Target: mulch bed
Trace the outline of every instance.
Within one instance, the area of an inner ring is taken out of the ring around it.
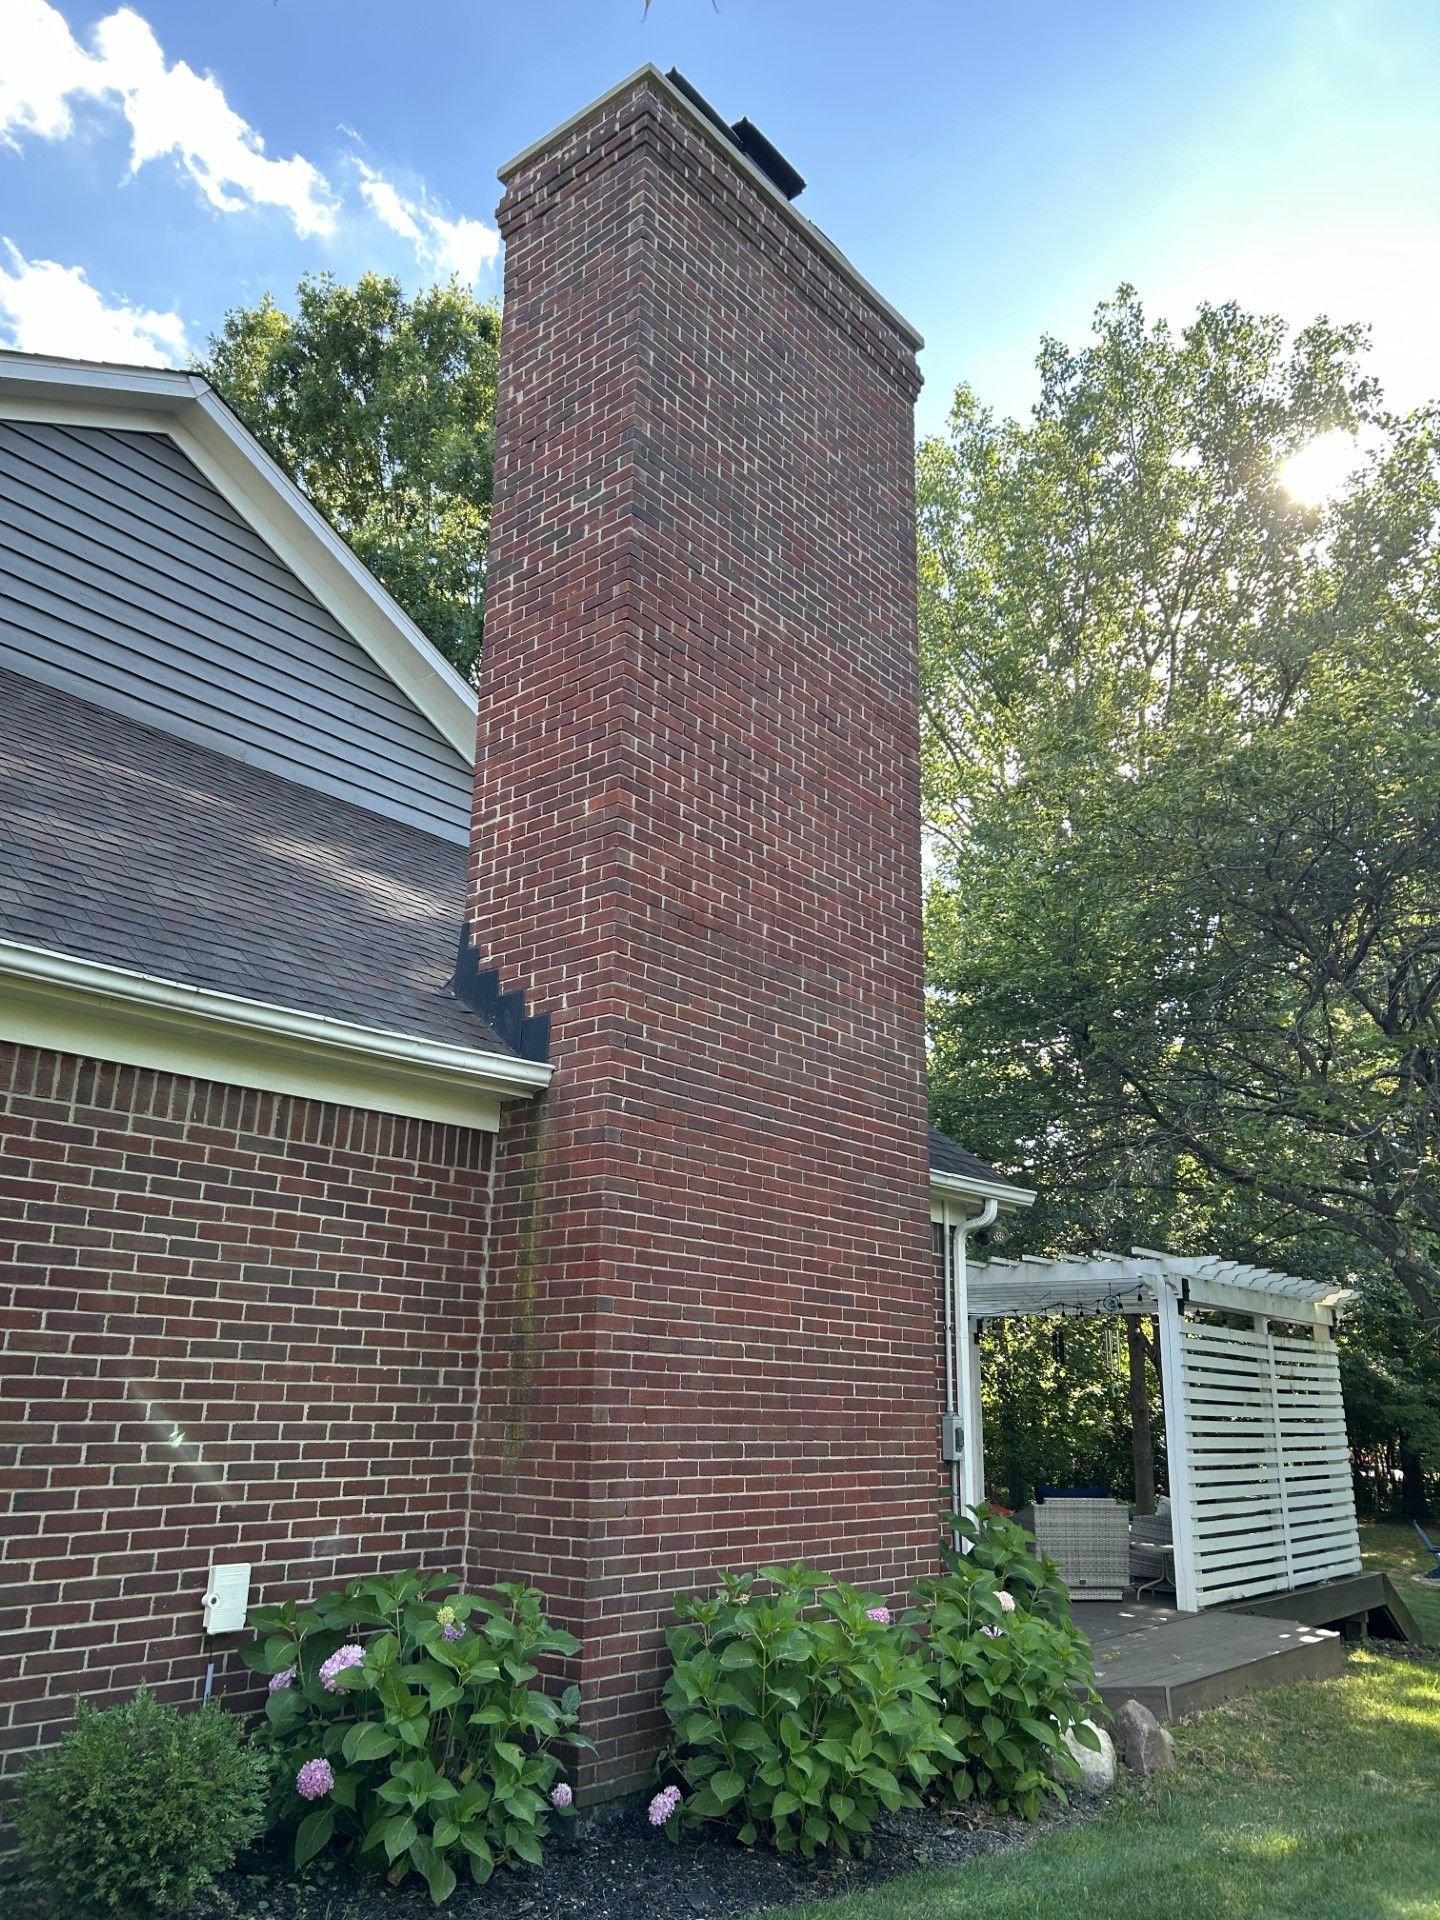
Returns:
[[[744,1849],[728,1835],[697,1831],[675,1844],[647,1825],[642,1808],[589,1825],[554,1822],[543,1868],[498,1872],[484,1888],[464,1877],[445,1907],[436,1910],[418,1876],[393,1889],[384,1880],[337,1871],[297,1878],[272,1861],[257,1856],[231,1874],[193,1912],[193,1920],[415,1920],[439,1913],[447,1920],[652,1920],[688,1920],[689,1916],[742,1916],[825,1899],[876,1885],[918,1867],[951,1865],[1023,1844],[1041,1830],[1084,1815],[1059,1808],[1037,1825],[980,1810],[943,1813],[927,1810],[886,1817],[877,1824],[869,1859],[823,1858],[810,1863],[759,1847]],[[5,1889],[7,1920],[63,1920],[51,1903],[13,1883]]]

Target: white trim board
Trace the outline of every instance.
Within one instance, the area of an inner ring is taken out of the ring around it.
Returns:
[[[1035,1191],[1000,1182],[990,1182],[966,1176],[932,1170],[930,1174],[931,1210],[932,1222],[940,1219],[945,1201],[953,1199],[972,1199],[982,1202],[994,1198],[1003,1209],[1021,1209],[1030,1207],[1036,1199]]]
[[[62,954],[0,941],[0,1040],[336,1104],[495,1132],[503,1102],[534,1097],[548,1086],[553,1069],[546,1064],[465,1049],[202,989]]]

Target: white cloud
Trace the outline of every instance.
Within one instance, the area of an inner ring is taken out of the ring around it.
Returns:
[[[423,215],[433,236],[435,264],[447,273],[454,272],[465,282],[474,282],[483,266],[495,260],[499,251],[499,233],[484,221],[464,216],[451,221],[428,211]]]
[[[7,238],[1,244],[10,270],[0,258],[0,323],[5,345],[25,351],[143,365],[177,365],[187,360],[190,350],[183,321],[177,313],[140,309],[122,301],[110,303],[88,281],[83,269],[43,260],[28,261]]]
[[[384,224],[396,233],[421,248],[425,242],[425,236],[414,215],[413,204],[406,201],[392,185],[362,162],[355,163],[360,173],[362,197]]]
[[[499,233],[485,222],[465,216],[451,219],[431,209],[422,191],[420,199],[409,198],[366,163],[356,159],[363,199],[375,215],[392,231],[412,244],[422,265],[448,275],[453,273],[469,285],[478,278],[481,268],[498,257]]]
[[[0,77],[0,140],[17,146],[20,133],[61,140],[74,132],[73,104],[86,99],[119,108],[130,128],[132,173],[148,162],[173,155],[212,206],[227,213],[264,205],[282,209],[301,237],[334,231],[337,205],[325,176],[305,158],[269,159],[261,136],[230,106],[219,83],[178,60],[170,65],[149,24],[130,8],[118,8],[94,27],[92,54],[75,41],[62,15],[45,0],[6,0],[4,69]]]
[[[0,141],[17,146],[16,132],[28,132],[52,140],[70,136],[74,127],[69,101],[71,95],[98,92],[100,64],[77,45],[63,16],[43,0],[9,0],[4,61],[0,65]]]

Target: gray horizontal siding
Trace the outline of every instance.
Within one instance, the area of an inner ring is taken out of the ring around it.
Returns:
[[[467,838],[471,774],[462,758],[164,434],[0,421],[0,663],[117,711],[385,815],[461,842]]]

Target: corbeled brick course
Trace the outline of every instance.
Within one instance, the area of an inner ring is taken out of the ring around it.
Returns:
[[[657,1703],[668,1596],[730,1567],[804,1555],[892,1595],[930,1562],[935,1532],[937,1382],[924,1094],[912,408],[918,380],[910,338],[648,77],[523,164],[504,198],[506,310],[472,856],[472,914],[481,951],[552,1016],[557,1077],[542,1109],[513,1112],[502,1131],[480,1393],[476,1539],[482,1567],[537,1578],[586,1644],[578,1669],[600,1753],[584,1785],[592,1796],[644,1778],[662,1734]]]
[[[252,1561],[252,1599],[269,1601],[366,1572],[418,1563],[459,1569],[465,1561],[490,1140],[480,1133],[0,1044],[0,1456],[9,1505],[0,1550],[0,1748],[7,1771],[68,1722],[76,1694],[101,1704],[127,1696],[141,1679],[182,1703],[200,1697],[208,1661],[231,1701],[246,1696],[231,1637],[205,1638],[200,1604],[211,1558]]]

